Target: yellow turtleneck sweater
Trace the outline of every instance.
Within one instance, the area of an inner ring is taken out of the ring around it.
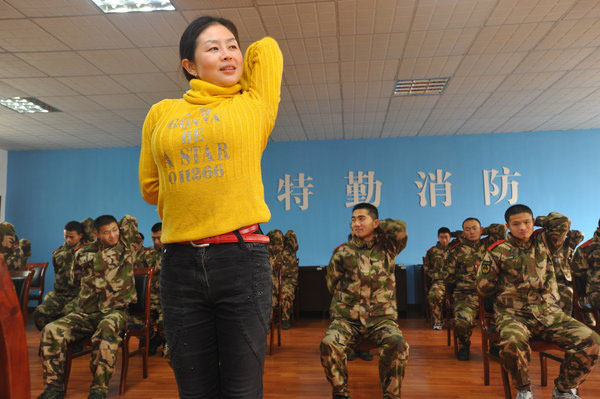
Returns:
[[[165,243],[195,240],[226,233],[247,225],[269,221],[271,214],[265,202],[261,171],[261,157],[275,123],[279,103],[283,64],[281,52],[275,40],[268,36],[250,45],[244,57],[244,70],[240,83],[230,87],[220,87],[198,79],[190,80],[191,89],[187,91],[182,99],[166,99],[152,106],[144,122],[139,167],[139,180],[142,196],[149,204],[157,204],[159,215],[163,223],[161,240]]]

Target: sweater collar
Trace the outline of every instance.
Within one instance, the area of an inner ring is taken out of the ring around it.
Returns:
[[[229,87],[223,87],[215,85],[199,79],[192,79],[190,82],[191,89],[184,94],[184,98],[187,102],[198,105],[206,105],[221,101],[233,97],[241,92],[241,86],[239,83]]]

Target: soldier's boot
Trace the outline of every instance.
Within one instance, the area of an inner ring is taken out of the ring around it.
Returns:
[[[526,389],[524,390],[520,390],[517,392],[516,399],[533,399],[533,395],[530,389]]]
[[[290,329],[291,326],[290,321],[289,319],[283,319],[282,322],[282,328],[283,330],[287,330]]]
[[[98,390],[99,389],[94,389],[90,391],[90,392],[88,399],[106,399],[107,395],[108,394],[104,391]]]
[[[552,399],[581,399],[579,398],[581,397],[576,394],[576,389],[572,389],[568,392],[563,392],[559,391],[557,387],[555,385],[552,395]]]
[[[373,359],[373,355],[370,351],[366,350],[358,350],[357,353],[358,357],[363,360],[366,361],[372,361]]]
[[[433,324],[433,330],[442,330],[442,323],[438,322],[437,322]]]
[[[461,346],[457,354],[457,359],[461,361],[467,361],[469,360],[470,350],[470,343],[467,344],[462,346]]]
[[[64,390],[62,390],[54,386],[50,385],[48,385],[42,393],[36,398],[39,399],[64,399],[65,395]]]
[[[356,356],[356,352],[352,349],[348,349],[347,354],[347,361],[351,361],[355,360]]]
[[[156,354],[158,347],[159,347],[163,344],[163,340],[161,336],[155,331],[154,332],[154,333],[150,339],[150,342],[148,350],[149,351],[149,355],[152,356]]]
[[[339,393],[335,393],[335,391],[332,396],[333,399],[349,399],[350,397],[351,396]]]

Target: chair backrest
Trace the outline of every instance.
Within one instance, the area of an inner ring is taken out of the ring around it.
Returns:
[[[15,291],[13,282],[9,278],[9,273],[5,262],[0,258],[0,369],[3,375],[0,379],[0,398],[15,399],[21,399],[30,398],[30,374],[28,364],[28,356],[23,316],[19,311],[20,304]]]
[[[11,278],[13,282],[18,299],[20,303],[23,317],[26,319],[27,315],[27,307],[29,299],[29,290],[32,278],[34,273],[30,270],[23,271],[11,272]]]
[[[137,301],[135,304],[131,304],[129,309],[131,314],[139,314],[143,315],[146,322],[150,319],[150,301],[152,281],[154,272],[154,268],[139,268],[134,271],[135,286],[137,295]]]
[[[485,297],[479,296],[479,317],[480,325],[482,333],[482,338],[488,339],[490,335],[496,334],[495,323],[495,316],[493,307],[494,297]]]
[[[32,289],[38,289],[42,290],[44,286],[45,275],[48,266],[48,262],[43,263],[27,263],[27,269],[35,271],[34,273],[30,287]]]

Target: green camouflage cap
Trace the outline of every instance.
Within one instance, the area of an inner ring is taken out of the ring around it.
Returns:
[[[545,230],[551,231],[568,232],[570,229],[571,222],[569,218],[563,215],[556,212],[552,212],[544,219],[543,226]]]

